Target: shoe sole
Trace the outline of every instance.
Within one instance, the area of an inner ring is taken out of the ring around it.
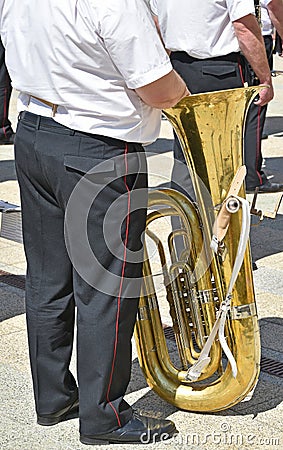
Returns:
[[[80,441],[82,444],[89,445],[93,445],[126,444],[143,444],[159,442],[162,440],[167,440],[171,438],[176,434],[178,433],[177,429],[172,427],[170,430],[161,434],[161,437],[166,435],[166,438],[160,439],[160,435],[159,438],[154,434],[152,439],[145,442],[141,442],[143,441],[141,439],[137,440],[109,439],[100,439],[96,437],[92,437],[88,436],[80,435]]]
[[[82,444],[89,445],[108,445],[113,443],[113,442],[106,440],[97,439],[84,437],[80,437],[80,441]]]
[[[37,416],[37,424],[43,426],[52,426],[64,421],[73,419],[78,417],[79,409],[79,404],[75,405],[76,401],[70,408],[69,410],[62,415],[57,417],[51,417]]]

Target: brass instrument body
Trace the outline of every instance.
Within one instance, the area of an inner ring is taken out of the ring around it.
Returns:
[[[197,382],[188,382],[185,375],[187,367],[194,363],[215,321],[216,312],[226,293],[238,247],[241,224],[241,212],[233,215],[224,243],[227,253],[225,258],[213,255],[210,249],[211,231],[217,212],[217,208],[225,199],[236,171],[242,165],[243,127],[246,111],[250,102],[258,92],[258,86],[193,95],[180,101],[176,106],[164,112],[178,135],[192,180],[197,200],[197,207],[184,195],[171,189],[156,190],[149,193],[149,206],[155,210],[148,215],[148,225],[159,217],[180,216],[191,248],[183,253],[180,261],[176,261],[176,256],[171,243],[172,263],[168,268],[164,255],[160,257],[169,308],[182,367],[177,367],[171,360],[163,330],[162,320],[149,259],[144,264],[145,279],[135,333],[140,363],[148,383],[162,398],[181,409],[206,412],[225,409],[241,401],[254,387],[259,373],[260,343],[251,265],[250,250],[246,250],[244,260],[233,290],[231,312],[226,324],[226,339],[237,363],[238,373],[234,379],[229,363],[224,364],[219,342],[215,341],[210,353],[211,361]],[[181,281],[177,272],[181,272],[181,280],[185,279],[193,292],[189,308],[184,307],[184,297],[177,298]],[[190,333],[191,321],[183,311],[195,309],[195,303],[200,310],[193,312],[194,321],[203,323],[194,324],[192,336],[183,336],[186,332]],[[239,195],[244,196],[244,186]],[[207,203],[208,192],[211,202]]]

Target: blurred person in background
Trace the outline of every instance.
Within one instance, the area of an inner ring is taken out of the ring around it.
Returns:
[[[248,171],[246,179],[246,189],[248,193],[254,193],[256,189],[260,193],[271,193],[283,191],[283,184],[271,182],[262,168],[263,159],[262,152],[262,139],[269,137],[263,133],[267,110],[267,105],[257,105],[252,102],[247,118],[247,125],[245,137],[245,153],[246,163]],[[274,27],[278,27],[279,33],[283,36],[283,0],[260,0],[260,9],[261,29],[264,42],[270,71],[273,71],[273,39]],[[261,83],[254,69],[252,76],[254,86]]]
[[[15,135],[13,131],[11,123],[8,117],[9,111],[10,99],[12,91],[11,81],[6,67],[5,60],[5,50],[3,46],[1,38],[0,39],[0,125],[0,145],[13,144]]]
[[[277,55],[282,56],[283,50],[283,45],[282,40],[279,34],[276,29],[275,36],[275,40],[273,53],[275,54],[279,54]]]

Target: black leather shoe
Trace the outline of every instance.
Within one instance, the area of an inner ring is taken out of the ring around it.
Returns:
[[[77,418],[79,413],[79,400],[77,399],[72,403],[68,405],[68,406],[61,410],[60,410],[53,414],[41,416],[42,415],[37,415],[37,422],[39,425],[46,426],[50,426],[55,425],[63,421],[68,420],[75,418]]]
[[[14,144],[15,134],[16,133],[13,133],[8,136],[4,136],[4,135],[0,137],[0,145],[12,145]]]
[[[258,193],[272,193],[283,192],[283,184],[277,183],[272,183],[269,181],[268,181],[263,184],[259,186],[258,187]],[[253,194],[255,191],[256,187],[251,189],[247,188],[246,193],[251,194]]]
[[[132,418],[122,427],[108,433],[96,435],[80,435],[80,442],[89,445],[104,444],[127,443],[134,443],[145,444],[159,441],[163,441],[168,439],[178,432],[173,422],[169,420],[162,420],[140,415],[134,411]]]

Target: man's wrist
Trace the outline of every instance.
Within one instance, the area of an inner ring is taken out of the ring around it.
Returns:
[[[269,87],[273,86],[272,85],[272,82],[271,75],[267,77],[263,77],[259,78],[259,81],[261,85],[265,85]]]

